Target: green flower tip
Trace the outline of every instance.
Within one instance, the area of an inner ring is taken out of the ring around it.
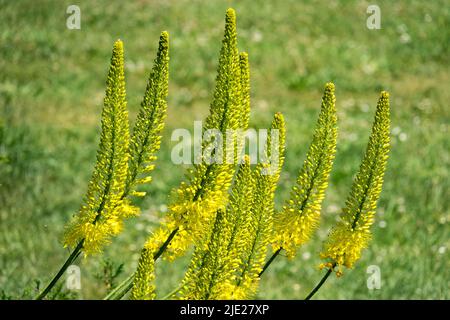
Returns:
[[[335,91],[335,87],[334,83],[330,82],[326,83],[325,87],[325,91],[332,93],[336,92]]]
[[[380,93],[380,97],[377,106],[377,110],[387,115],[388,117],[389,109],[389,94],[387,91],[383,91]]]
[[[228,25],[235,26],[236,24],[236,14],[234,9],[230,8],[228,8],[226,14],[226,19],[225,19],[227,27]]]
[[[276,112],[278,113],[275,113],[274,117],[277,122],[283,122],[284,124],[284,117],[282,113],[280,112]]]
[[[381,99],[388,100],[389,98],[389,92],[385,91],[382,91],[381,94]]]
[[[162,31],[160,37],[160,46],[161,46],[165,48],[167,48],[169,44],[169,33],[166,31]]]
[[[240,58],[241,62],[245,62],[244,63],[248,61],[248,53],[246,52],[241,52],[240,54]]]
[[[123,41],[119,39],[115,41],[114,46],[114,51],[123,51]]]

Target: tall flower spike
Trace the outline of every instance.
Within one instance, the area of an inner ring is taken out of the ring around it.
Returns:
[[[325,244],[321,257],[330,261],[320,266],[332,268],[336,266],[344,266],[348,268],[352,268],[354,264],[360,257],[362,250],[367,247],[371,237],[370,228],[373,223],[376,209],[376,204],[381,192],[383,181],[390,145],[390,119],[389,94],[383,91],[377,105],[377,108],[371,134],[365,154],[356,177],[353,184],[340,220],[330,234]],[[337,275],[342,273],[338,268]]]
[[[78,213],[67,226],[64,239],[65,246],[74,246],[83,240],[83,250],[85,255],[100,251],[112,236],[120,232],[123,218],[128,214],[122,198],[126,181],[128,166],[128,156],[129,134],[128,113],[126,107],[126,99],[124,71],[123,43],[118,39],[114,44],[109,72],[106,83],[107,86],[102,115],[102,127],[99,148],[97,154],[97,160],[84,202]]]
[[[224,37],[222,42],[222,46],[219,57],[219,63],[213,100],[210,107],[210,113],[206,120],[204,130],[211,129],[215,129],[224,130],[228,128],[238,128],[239,119],[242,115],[239,107],[241,104],[241,90],[240,85],[241,79],[240,60],[237,46],[236,15],[234,10],[230,8],[226,11]]]
[[[241,86],[242,93],[241,96],[242,101],[241,103],[242,113],[240,125],[240,128],[247,129],[249,123],[250,113],[250,68],[249,64],[248,55],[246,52],[241,52],[239,57],[240,59]]]
[[[155,289],[153,282],[155,278],[154,269],[154,255],[155,251],[150,247],[145,246],[142,250],[137,269],[135,273],[133,281],[133,285],[130,296],[130,300],[153,300],[156,298]]]
[[[285,250],[288,257],[294,257],[299,247],[310,239],[311,236],[318,226],[322,201],[324,197],[336,150],[337,129],[336,124],[337,120],[335,104],[334,84],[328,82],[325,87],[325,91],[322,100],[321,111],[316,126],[310,147],[302,168],[299,173],[296,183],[291,192],[290,198],[284,206],[282,211],[275,215],[274,224],[274,239],[273,246],[275,251],[281,248]]]
[[[205,235],[205,230],[209,230],[214,222],[217,210],[224,209],[228,200],[228,191],[235,171],[236,145],[234,136],[232,143],[228,143],[227,139],[223,139],[221,160],[208,163],[204,158],[190,170],[187,183],[183,182],[174,193],[166,220],[166,225],[160,227],[170,233],[170,225],[178,231],[166,250],[169,258],[174,258],[183,254],[191,243],[195,243]],[[241,87],[241,74],[239,56],[237,47],[236,18],[234,10],[228,9],[226,15],[226,21],[224,37],[220,54],[214,97],[210,107],[210,113],[205,122],[203,132],[212,129],[218,130],[224,136],[228,130],[235,130],[239,127],[241,117],[247,117],[242,113],[241,102],[242,98]],[[205,156],[205,149],[212,143],[205,138],[202,148],[202,155]],[[212,152],[213,156],[220,155],[220,151]],[[225,156],[230,154],[234,157],[230,160]]]
[[[213,226],[207,236],[203,238],[205,243],[199,246],[197,246],[192,259],[188,270],[182,282],[183,287],[180,293],[182,299],[193,300],[207,299],[211,288],[214,286],[218,275],[216,272],[219,267],[221,261],[224,257],[222,255],[227,253],[223,250],[222,238],[227,237],[228,230],[223,211],[218,209]]]
[[[281,113],[276,113],[270,129],[266,147],[266,154],[270,160],[275,153],[278,158],[275,169],[271,167],[274,163],[259,163],[256,167],[254,172],[255,188],[253,194],[253,203],[251,207],[251,221],[248,227],[248,234],[243,250],[244,254],[240,265],[236,270],[236,279],[234,284],[229,286],[228,291],[229,296],[221,296],[221,298],[231,298],[242,299],[252,297],[256,292],[259,282],[259,274],[263,267],[268,245],[271,241],[274,204],[274,195],[282,166],[284,162],[285,138],[285,126],[284,119]],[[278,143],[272,139],[278,135]]]
[[[248,156],[245,156],[244,161],[239,167],[232,189],[230,197],[230,202],[225,212],[219,211],[216,216],[216,221],[209,237],[208,243],[197,247],[195,251],[188,271],[183,281],[183,288],[180,296],[184,299],[213,299],[230,298],[232,293],[229,289],[231,284],[235,278],[234,272],[238,267],[244,252],[245,245],[249,236],[249,224],[251,220],[251,214],[253,187],[253,179]]]
[[[139,185],[151,181],[150,173],[154,168],[153,162],[157,159],[156,154],[160,147],[161,139],[161,133],[164,127],[164,121],[166,117],[169,74],[169,34],[165,31],[160,34],[159,47],[152,71],[149,77],[146,90],[134,128],[130,144],[130,155],[129,168],[124,196],[129,194],[139,196],[145,195],[145,192],[139,192],[134,189]]]

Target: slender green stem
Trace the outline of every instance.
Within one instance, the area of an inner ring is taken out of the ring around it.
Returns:
[[[84,238],[79,241],[76,247],[58,272],[49,284],[36,298],[36,300],[42,300],[50,291],[55,285],[70,265],[77,259],[81,252],[83,248]],[[112,172],[112,168],[113,164],[111,159],[109,164],[108,175],[107,179],[108,183],[103,193],[101,202],[96,212],[96,216],[93,222],[94,225],[100,220],[101,214],[106,203],[106,198],[109,191],[111,187]],[[114,155],[114,135],[112,138],[113,143],[112,146],[112,152]],[[113,126],[115,126],[115,122],[113,119]],[[113,130],[114,133],[114,127]]]
[[[160,299],[163,300],[168,300],[168,299],[179,291],[181,290],[182,286],[183,285],[180,285],[174,289],[165,296],[162,298]]]
[[[322,286],[326,281],[333,271],[333,270],[336,265],[337,264],[333,264],[333,265],[326,273],[320,281],[308,295],[305,299],[306,300],[310,300],[315,294]]]
[[[84,239],[80,241],[76,247],[72,252],[66,261],[55,276],[47,286],[35,299],[37,300],[41,300],[45,298],[46,296],[65,272],[70,265],[77,259],[80,254],[83,247]]]
[[[133,284],[134,274],[127,278],[115,288],[105,297],[104,296],[103,300],[120,300],[131,288]]]
[[[260,278],[265,271],[276,258],[280,253],[282,249],[282,247],[280,247],[277,251],[276,250],[268,261],[267,261],[262,270],[258,275]]]
[[[175,236],[179,229],[178,226],[177,228],[173,230],[161,247],[159,248],[158,252],[155,253],[154,258],[155,261],[159,258],[166,249],[172,240]]]

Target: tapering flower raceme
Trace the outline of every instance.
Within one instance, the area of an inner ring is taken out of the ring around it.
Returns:
[[[197,246],[187,273],[186,273],[180,295],[183,299],[217,299],[229,294],[227,290],[228,287],[227,283],[235,281],[235,270],[239,267],[249,235],[248,233],[251,221],[251,212],[254,186],[250,163],[248,156],[245,156],[244,162],[240,164],[236,176],[230,195],[230,201],[225,211],[219,210],[216,216],[216,220],[208,238],[208,242],[204,245]]]
[[[137,269],[134,274],[132,280],[132,287],[131,298],[135,300],[151,300],[156,298],[154,282],[153,281],[155,277],[154,272],[155,272],[154,268],[157,255],[160,255],[164,246],[167,246],[174,234],[172,230],[176,228],[174,224],[165,224],[152,233],[152,234],[146,242],[141,252]]]
[[[210,227],[211,222],[215,219],[216,211],[224,207],[227,201],[227,193],[234,171],[234,165],[217,163],[207,164],[202,161],[188,173],[189,183],[183,182],[176,192],[172,205],[169,208],[169,213],[160,227],[150,236],[145,245],[146,249],[160,250],[164,245],[167,249],[165,251],[167,257],[171,259],[183,255],[191,243],[196,241],[203,236]],[[239,124],[238,119],[250,111],[241,105],[241,97],[240,84],[241,78],[240,67],[246,63],[239,64],[237,44],[235,14],[233,10],[227,10],[225,34],[220,55],[216,88],[210,110],[210,114],[203,129],[203,133],[209,129],[218,129],[223,133],[228,129],[237,129]],[[141,288],[147,286],[144,292],[152,292],[151,284],[139,280],[146,278],[138,274],[143,274],[145,267],[135,273],[133,287]],[[153,271],[150,267],[148,272],[150,275]],[[206,148],[203,144],[202,151]],[[145,256],[140,259],[145,261]]]
[[[174,192],[165,223],[161,228],[171,234],[170,225],[175,227],[177,231],[175,236],[167,248],[167,257],[174,258],[184,253],[189,246],[205,235],[205,230],[209,230],[214,221],[217,210],[224,210],[228,199],[228,192],[235,169],[236,155],[236,148],[235,137],[231,143],[224,138],[217,148],[210,148],[212,142],[205,139],[202,146],[202,158],[199,164],[195,165],[189,172],[187,182],[183,182]],[[234,10],[229,9],[226,14],[226,20],[224,37],[220,54],[214,97],[210,107],[210,113],[205,122],[203,133],[209,130],[216,130],[225,136],[228,130],[236,130],[240,127],[242,117],[248,117],[249,107],[242,104],[241,75],[241,65],[237,46],[236,19]],[[247,89],[244,89],[245,95],[247,100]],[[245,67],[246,61],[244,59],[242,66]],[[159,240],[152,237],[149,241]],[[228,155],[232,155],[230,161]]]
[[[227,224],[225,220],[225,212],[219,209],[215,216],[215,220],[212,229],[207,233],[209,237],[203,237],[205,243],[200,243],[200,246],[196,247],[195,251],[188,270],[182,283],[182,288],[180,292],[180,298],[183,299],[194,300],[207,299],[216,282],[219,275],[216,271],[220,264],[222,259],[227,259],[222,255],[227,253],[223,249],[223,243],[220,241],[227,236]]]
[[[153,282],[155,278],[154,269],[154,263],[155,265],[154,257],[155,251],[153,247],[148,247],[144,246],[141,253],[137,269],[135,273],[133,281],[133,286],[130,295],[130,300],[152,300],[156,298],[155,289]]]
[[[68,226],[65,237],[65,245],[73,246],[83,240],[84,255],[100,251],[103,245],[108,242],[111,236],[120,232],[124,218],[137,215],[140,211],[126,198],[130,195],[145,195],[135,190],[136,186],[152,181],[149,174],[154,168],[152,163],[156,158],[156,153],[160,148],[161,135],[167,110],[166,100],[168,88],[168,33],[164,31],[161,35],[157,57],[147,85],[146,92],[135,125],[131,142],[129,142],[128,114],[126,108],[124,70],[123,45],[122,41],[117,41],[114,46],[110,70],[107,81],[107,87],[102,118],[102,135],[95,170],[89,185],[86,201],[79,213]]]
[[[246,52],[241,52],[239,57],[240,59],[241,88],[241,103],[242,113],[240,119],[241,120],[240,124],[240,128],[244,129],[248,127],[250,115],[250,110],[251,106],[250,99],[250,69],[248,55]]]
[[[136,120],[131,139],[129,149],[130,157],[129,166],[124,197],[129,195],[141,196],[145,195],[145,192],[134,190],[137,186],[151,181],[150,173],[154,168],[153,162],[156,160],[156,154],[160,147],[161,139],[161,133],[164,127],[164,121],[166,117],[169,74],[169,34],[165,31],[161,33],[157,55],[151,72],[148,81],[141,107]]]
[[[124,218],[134,213],[134,209],[122,198],[125,186],[128,168],[129,125],[128,120],[128,113],[126,107],[126,98],[124,72],[123,42],[118,39],[114,45],[109,72],[106,83],[107,86],[102,115],[102,127],[99,148],[97,154],[97,160],[92,177],[89,183],[85,201],[78,213],[67,226],[64,241],[65,246],[74,246],[82,241],[84,254],[86,255],[97,252],[109,241],[112,236],[120,232]]]
[[[223,285],[221,299],[242,299],[252,297],[256,292],[259,282],[259,274],[262,270],[267,252],[267,246],[270,242],[272,237],[272,228],[274,205],[274,196],[281,169],[284,162],[285,140],[285,126],[284,119],[281,113],[277,113],[274,118],[267,140],[266,153],[268,159],[272,159],[272,163],[264,162],[257,165],[253,173],[255,184],[253,195],[253,203],[251,207],[251,220],[248,224],[246,238],[242,245],[243,256],[241,262],[236,270],[235,282],[228,281]]]
[[[163,248],[167,245],[175,234],[172,230],[176,230],[176,226],[173,224],[164,224],[154,232],[152,234],[146,242],[141,252],[137,269],[134,274],[131,280],[132,282],[132,289],[131,298],[137,300],[145,299],[146,300],[150,300],[155,298],[155,288],[153,281],[155,277],[154,270],[155,261],[162,252]]]
[[[308,241],[318,226],[322,201],[325,195],[325,191],[328,185],[328,180],[335,155],[336,149],[337,129],[336,124],[337,120],[335,104],[334,84],[328,83],[325,87],[325,91],[322,100],[321,110],[310,147],[305,161],[299,173],[296,183],[291,192],[290,198],[284,206],[282,211],[275,215],[274,224],[274,238],[273,247],[276,252],[281,248],[285,250],[288,257],[293,258],[297,251],[298,247]]]
[[[222,293],[222,299],[235,298],[251,298],[256,292],[259,282],[259,276],[265,261],[267,246],[270,243],[272,228],[273,203],[274,183],[271,175],[263,174],[260,171],[268,168],[267,164],[256,168],[254,173],[255,183],[255,190],[251,222],[248,231],[249,231],[246,246],[244,250],[244,256],[238,269],[236,279],[233,283],[227,283],[228,289]]]
[[[321,257],[329,261],[321,266],[331,268],[338,267],[337,274],[341,274],[340,266],[344,266],[348,268],[352,268],[355,262],[360,258],[361,252],[366,247],[371,238],[370,226],[373,224],[377,201],[380,195],[390,146],[390,119],[389,96],[388,92],[382,92],[378,103],[371,134],[365,154],[356,177],[354,181],[339,222],[331,232],[324,246]]]
[[[245,153],[245,140],[247,137],[245,130],[247,129],[249,124],[251,104],[250,103],[250,69],[248,55],[246,52],[241,52],[239,56],[240,66],[240,88],[241,92],[240,97],[240,105],[241,111],[239,119],[239,126],[237,131],[232,137],[236,144],[236,149],[237,153],[235,159],[242,159]]]
[[[210,107],[210,113],[205,122],[204,131],[210,129],[218,129],[220,130],[238,128],[240,116],[246,116],[240,113],[242,112],[241,104],[241,70],[239,54],[237,46],[236,15],[234,9],[228,9],[226,13],[224,36],[219,57],[219,63],[217,72],[216,83],[213,100]]]

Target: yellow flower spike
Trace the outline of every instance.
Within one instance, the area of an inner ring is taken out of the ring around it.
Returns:
[[[107,86],[102,114],[102,127],[99,148],[97,154],[97,160],[92,177],[89,183],[85,201],[78,213],[65,228],[64,245],[74,247],[83,240],[83,253],[87,255],[101,251],[102,247],[109,242],[111,237],[119,232],[121,228],[121,221],[118,216],[117,207],[121,207],[123,201],[122,197],[124,190],[128,168],[128,156],[129,134],[128,113],[126,107],[126,99],[124,71],[123,43],[119,39],[114,44],[109,72],[106,83]]]
[[[160,145],[161,137],[160,133],[164,126],[164,121],[166,114],[166,102],[168,83],[168,32],[162,32],[160,39],[158,54],[148,82],[146,91],[133,132],[133,136],[130,143],[129,134],[128,115],[126,107],[124,69],[123,44],[120,40],[115,42],[111,62],[102,117],[102,131],[96,166],[88,188],[85,203],[81,208],[79,214],[67,225],[64,241],[65,246],[74,246],[82,242],[85,255],[101,251],[102,247],[109,242],[111,237],[119,233],[123,226],[123,219],[139,214],[139,209],[133,206],[127,198],[129,195],[138,196],[144,196],[145,192],[136,191],[135,187],[140,184],[149,183],[152,179],[148,175],[154,168],[153,162]]]
[[[226,13],[225,24],[225,31],[219,58],[219,63],[213,100],[210,107],[210,113],[206,120],[204,130],[209,129],[218,129],[225,133],[224,129],[234,129],[238,128],[239,119],[245,115],[241,113],[241,68],[239,54],[237,46],[236,19],[235,11],[229,8]]]
[[[240,59],[241,86],[242,93],[241,95],[242,103],[241,101],[242,109],[242,115],[241,119],[240,128],[245,129],[248,127],[250,115],[250,105],[251,107],[250,98],[250,70],[248,56],[247,52],[242,52],[239,57]]]
[[[215,221],[206,241],[199,244],[194,253],[190,265],[182,282],[182,288],[180,291],[180,298],[190,300],[208,299],[210,287],[214,286],[216,272],[221,258],[221,254],[226,253],[221,248],[220,238],[224,231],[223,226],[225,222],[224,219],[224,212],[218,210]]]
[[[324,197],[336,150],[337,129],[336,125],[337,119],[335,103],[335,85],[327,82],[322,100],[321,110],[310,147],[302,168],[298,176],[296,183],[291,192],[290,198],[285,204],[282,211],[275,215],[274,228],[274,240],[273,245],[274,251],[283,248],[289,258],[293,258],[299,247],[309,240],[311,236],[318,226],[321,208],[321,204]]]
[[[339,266],[341,265],[348,268],[352,268],[361,255],[361,251],[366,248],[371,238],[370,228],[373,223],[376,209],[376,204],[380,195],[390,146],[390,119],[389,94],[383,91],[378,102],[374,121],[371,134],[366,151],[357,175],[354,181],[339,222],[331,232],[324,246],[321,257],[331,261]]]
[[[284,163],[285,157],[286,130],[284,117],[281,112],[277,112],[274,116],[271,127],[269,130],[268,141],[266,149],[268,149],[270,153],[268,156],[269,158],[273,157],[278,160],[278,165],[275,172],[272,177],[275,182],[273,187],[275,188],[280,176],[281,170]],[[275,129],[278,133],[277,135],[278,141],[274,144],[275,150],[270,150],[272,143],[272,133]]]
[[[165,31],[161,33],[157,55],[153,67],[148,80],[146,89],[136,121],[131,139],[129,151],[130,157],[129,168],[124,196],[131,195],[141,197],[145,196],[145,192],[139,192],[134,190],[138,185],[150,183],[151,181],[149,174],[155,167],[152,163],[157,159],[156,154],[160,147],[161,139],[161,133],[164,127],[164,121],[166,117],[169,74],[169,34]]]
[[[183,280],[183,287],[181,293],[181,298],[186,299],[217,299],[221,297],[225,299],[227,293],[232,296],[234,286],[231,282],[242,258],[247,241],[251,217],[252,196],[254,187],[252,174],[249,157],[245,156],[243,163],[239,165],[235,180],[231,192],[229,206],[223,211],[219,210],[216,216],[216,221],[207,242],[201,243],[197,246],[188,271]]]
[[[234,296],[236,292],[240,292],[239,296],[244,296],[249,299],[256,293],[259,282],[259,275],[263,267],[267,250],[267,245],[270,243],[272,234],[272,225],[274,206],[274,195],[282,166],[284,162],[285,140],[285,126],[284,119],[281,113],[276,113],[269,132],[265,151],[267,158],[273,160],[272,156],[276,155],[278,159],[277,168],[270,168],[273,163],[258,163],[253,173],[253,177],[255,185],[253,192],[253,201],[250,212],[250,220],[246,226],[246,234],[243,235],[243,240],[241,245],[243,254],[231,286],[234,290],[228,293],[230,298]],[[278,134],[278,144],[272,143],[271,136],[275,129]]]
[[[130,296],[130,300],[152,300],[156,298],[155,289],[153,282],[155,278],[154,269],[154,248],[143,247],[138,265],[137,270],[134,276],[133,285]]]
[[[234,154],[233,163],[217,163],[207,164],[203,161],[199,164],[194,165],[193,169],[188,171],[188,183],[182,183],[178,189],[173,192],[171,202],[165,221],[185,232],[178,232],[167,249],[165,255],[171,259],[183,254],[191,244],[200,242],[205,235],[205,230],[210,230],[215,220],[216,211],[225,209],[228,199],[228,192],[235,170],[236,154],[236,143],[228,144],[224,140],[223,147],[224,154]],[[240,127],[242,117],[248,118],[249,108],[242,106],[243,95],[247,100],[247,89],[241,91],[241,81],[248,82],[241,78],[241,64],[237,46],[236,19],[234,10],[230,9],[226,12],[225,29],[219,60],[218,72],[213,100],[210,107],[210,113],[205,122],[203,132],[209,129],[218,129],[224,136],[228,129],[236,130]],[[207,147],[208,142],[203,142],[202,151]],[[246,59],[243,60],[242,67],[245,67]]]

